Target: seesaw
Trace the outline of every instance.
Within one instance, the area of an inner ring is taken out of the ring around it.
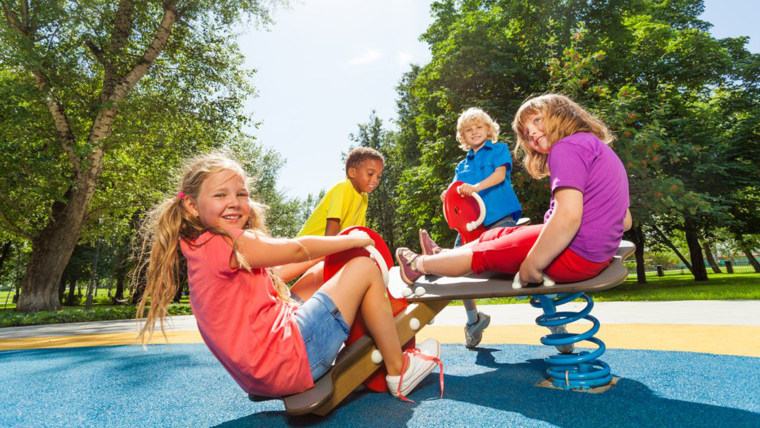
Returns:
[[[548,327],[568,324],[583,318],[592,322],[592,328],[581,334],[550,334],[541,338],[543,344],[553,346],[588,341],[598,345],[595,351],[550,356],[545,360],[549,367],[546,372],[552,384],[558,388],[584,390],[608,385],[612,380],[609,366],[597,358],[605,351],[604,342],[592,336],[599,330],[599,321],[590,314],[594,302],[586,293],[606,290],[620,284],[627,276],[627,270],[621,263],[635,251],[635,245],[623,240],[610,265],[595,277],[581,282],[553,284],[546,280],[545,285],[523,288],[513,288],[514,278],[510,275],[491,273],[453,278],[428,275],[421,277],[411,288],[403,282],[397,267],[388,270],[388,286],[391,302],[406,301],[408,305],[394,309],[396,330],[401,343],[410,343],[418,331],[432,321],[437,314],[453,300],[498,297],[512,297],[531,296],[531,305],[542,308],[545,313],[536,319],[537,324]],[[322,416],[327,414],[358,387],[376,374],[381,368],[382,361],[372,339],[365,334],[343,348],[330,371],[316,382],[312,388],[301,393],[283,397],[286,411],[292,415],[314,414]],[[367,251],[376,261],[381,270],[387,269],[380,260],[388,260],[387,245],[373,232],[371,236],[382,254]],[[579,312],[557,312],[556,307],[579,298],[584,299],[588,305]],[[454,221],[460,226],[473,221]],[[338,257],[347,260],[351,255]],[[480,225],[470,226],[474,230]]]
[[[473,298],[533,296],[531,304],[543,308],[544,314],[535,319],[539,325],[546,326],[566,324],[583,318],[591,321],[594,325],[588,332],[577,335],[568,333],[567,337],[551,334],[540,339],[543,344],[552,346],[589,340],[600,347],[592,353],[564,354],[551,356],[545,360],[552,367],[547,370],[553,385],[566,389],[586,389],[608,384],[612,379],[608,366],[597,358],[606,350],[602,341],[592,336],[599,330],[599,321],[589,314],[593,306],[593,300],[584,293],[602,291],[620,284],[627,276],[627,271],[622,262],[635,251],[633,243],[623,241],[612,263],[595,278],[576,283],[513,289],[511,276],[502,274],[471,275],[457,278],[425,276],[415,283],[415,288],[423,287],[426,291],[419,295],[413,293],[406,299],[410,304],[394,317],[400,342],[406,343],[453,300]],[[339,403],[379,369],[382,365],[373,361],[374,342],[369,336],[364,335],[341,351],[331,371],[316,382],[312,388],[304,392],[283,398],[286,410],[290,415],[301,415],[309,413],[324,416],[336,407]],[[397,266],[389,270],[389,290],[392,295],[400,296],[407,286],[401,279]],[[556,312],[556,306],[583,297],[589,304],[580,312]]]

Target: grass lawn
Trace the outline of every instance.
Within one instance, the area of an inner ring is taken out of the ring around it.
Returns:
[[[590,293],[596,302],[607,301],[662,301],[685,300],[760,300],[760,273],[740,273],[724,274],[708,274],[710,280],[702,282],[696,282],[690,274],[671,274],[663,277],[647,276],[648,283],[640,286],[636,281],[635,275],[631,276],[622,284],[612,289],[596,293]],[[527,303],[526,299],[506,298],[478,299],[479,304],[496,304]],[[453,305],[461,305],[461,301],[453,301]]]
[[[760,300],[760,273],[709,274],[709,281],[695,282],[690,274],[671,273],[663,277],[647,276],[648,285],[637,285],[635,276],[632,276],[622,284],[610,290],[592,294],[595,301],[660,301],[683,300]],[[100,290],[94,300],[95,304],[91,310],[87,310],[82,306],[66,306],[60,311],[43,311],[35,313],[19,313],[15,311],[15,304],[4,305],[8,292],[0,292],[0,327],[87,321],[122,319],[130,319],[135,317],[135,307],[131,305],[111,305],[106,290]],[[186,297],[180,303],[170,305],[170,315],[188,315],[192,313]],[[500,304],[527,303],[526,299],[506,298],[478,299],[479,304]],[[453,301],[451,305],[462,305],[461,301]],[[13,297],[7,299],[9,303]]]

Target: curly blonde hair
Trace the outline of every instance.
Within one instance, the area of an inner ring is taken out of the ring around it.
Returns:
[[[559,94],[550,93],[531,98],[524,102],[518,110],[512,123],[512,127],[517,141],[514,151],[515,158],[519,158],[520,150],[524,152],[522,162],[529,174],[534,178],[539,179],[549,175],[547,161],[548,155],[536,152],[531,148],[526,125],[527,119],[536,114],[541,114],[543,131],[552,146],[561,139],[580,132],[587,132],[595,135],[606,144],[610,144],[616,138],[602,121],[566,96]]]
[[[146,320],[140,331],[138,338],[144,344],[151,340],[157,320],[160,324],[160,328],[165,338],[164,327],[164,320],[168,313],[169,304],[177,292],[180,261],[179,246],[181,238],[190,243],[207,231],[228,237],[233,246],[233,251],[240,266],[249,271],[250,266],[238,250],[235,237],[226,229],[204,226],[198,217],[190,213],[185,206],[185,198],[197,200],[203,182],[214,174],[223,171],[232,171],[238,174],[248,183],[247,175],[239,163],[220,153],[212,153],[192,159],[185,165],[177,194],[166,199],[151,210],[142,225],[139,237],[138,262],[132,277],[132,286],[136,287],[145,272],[145,287],[137,309],[138,321],[142,316],[147,305],[149,309]],[[251,211],[246,228],[258,234],[268,235],[265,225],[265,214],[266,206],[250,200]],[[290,302],[290,294],[286,285],[272,270],[268,269],[269,274],[273,281],[279,298]]]
[[[486,112],[479,108],[471,107],[464,111],[459,117],[457,123],[457,129],[456,140],[460,143],[459,147],[464,151],[469,151],[471,147],[467,144],[463,134],[463,130],[474,123],[484,124],[488,128],[487,135],[487,139],[495,143],[498,141],[500,131],[500,127]]]

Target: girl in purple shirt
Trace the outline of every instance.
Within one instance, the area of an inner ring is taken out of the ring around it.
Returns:
[[[428,273],[447,276],[461,276],[471,272],[496,271],[518,275],[522,284],[542,282],[545,275],[557,282],[575,282],[594,277],[609,264],[622,238],[623,232],[631,227],[627,176],[623,164],[608,145],[615,138],[600,120],[563,95],[547,94],[527,100],[519,109],[512,125],[518,144],[515,155],[522,151],[525,168],[535,179],[550,176],[552,196],[543,224],[519,227],[508,227],[489,230],[471,244],[434,255],[418,255],[405,248],[398,249],[396,254],[403,278],[410,285],[422,275]]]

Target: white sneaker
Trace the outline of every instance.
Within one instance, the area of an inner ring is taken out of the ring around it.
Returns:
[[[574,343],[569,343],[571,344],[557,345],[555,346],[558,351],[563,354],[570,354],[574,352]],[[560,325],[558,326],[548,326],[549,330],[554,334],[568,334],[568,332],[565,325]]]
[[[490,316],[482,312],[478,312],[478,320],[472,324],[466,324],[464,328],[465,338],[465,344],[468,349],[473,349],[481,342],[483,331],[490,325]]]
[[[432,372],[436,365],[440,365],[440,346],[439,342],[432,338],[430,338],[417,345],[417,349],[409,349],[405,351],[404,357],[408,359],[408,365],[407,369],[402,375],[396,376],[386,376],[386,382],[390,393],[395,397],[404,399],[428,374]]]

